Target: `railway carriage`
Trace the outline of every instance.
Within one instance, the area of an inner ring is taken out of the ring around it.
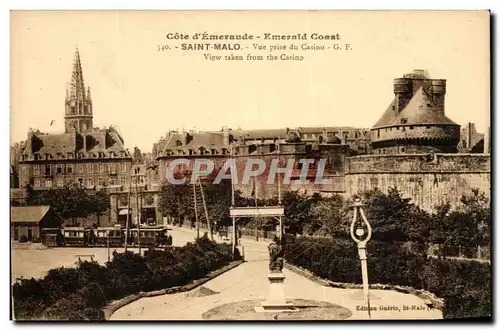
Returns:
[[[59,228],[42,228],[41,231],[41,243],[46,246],[49,247],[57,247],[62,245],[63,238],[62,236],[61,229]]]
[[[120,226],[113,227],[99,227],[94,230],[96,238],[95,243],[96,246],[102,246],[107,247],[105,246],[116,247],[122,247],[124,244],[124,234]]]
[[[168,228],[166,227],[146,226],[142,227],[141,225],[140,231],[137,227],[130,230],[134,246],[139,246],[148,248],[153,247],[167,246],[172,245],[172,238],[170,234],[168,234]]]
[[[63,237],[63,246],[80,247],[87,247],[94,236],[93,234],[93,230],[88,228],[78,227],[66,227],[62,229]]]

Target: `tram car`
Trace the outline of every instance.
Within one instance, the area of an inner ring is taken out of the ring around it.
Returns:
[[[155,247],[168,246],[172,245],[172,236],[168,232],[168,227],[146,226],[141,226],[141,229],[135,228],[131,228],[129,236],[131,241],[134,246],[139,246],[148,248]]]
[[[42,244],[48,247],[57,247],[62,245],[63,237],[62,238],[62,233],[60,228],[42,228],[41,231],[41,236],[40,234],[41,242]]]
[[[92,240],[94,236],[93,230],[89,228],[77,227],[66,227],[62,229],[63,241],[63,246],[78,247],[87,247]]]
[[[112,227],[99,227],[96,229],[94,229],[95,239],[94,246],[112,247],[122,247],[124,244],[124,232],[120,226],[116,226]]]

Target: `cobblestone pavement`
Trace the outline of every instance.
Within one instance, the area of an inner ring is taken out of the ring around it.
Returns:
[[[266,243],[242,238],[241,242],[244,247],[244,252],[247,262],[202,285],[218,293],[206,296],[194,297],[185,293],[158,296],[140,299],[116,311],[112,316],[111,320],[201,320],[203,313],[219,305],[246,300],[265,299],[268,292],[268,257]],[[285,296],[290,299],[303,299],[329,302],[348,308],[352,313],[351,319],[368,319],[368,313],[362,309],[363,304],[363,293],[357,289],[342,289],[326,287],[285,269]],[[378,309],[371,312],[371,319],[442,319],[442,313],[438,310],[428,310],[423,300],[413,295],[400,293],[388,290],[371,290],[371,306]],[[189,229],[180,228],[176,231],[188,233],[195,234]],[[410,310],[403,310],[406,306]]]

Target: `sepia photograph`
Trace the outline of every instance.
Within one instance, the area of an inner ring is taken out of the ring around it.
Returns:
[[[10,16],[10,316],[12,321],[299,321],[492,320],[491,151],[491,13],[487,10],[451,11],[72,11],[12,10]]]

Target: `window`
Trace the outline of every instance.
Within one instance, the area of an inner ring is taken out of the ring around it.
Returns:
[[[63,165],[59,164],[58,164],[56,168],[57,175],[58,174],[62,174],[63,170],[62,169]]]
[[[43,174],[47,175],[51,175],[51,166],[49,165],[45,165],[45,173]]]
[[[99,172],[98,165],[99,164],[94,164],[94,173],[98,173]]]
[[[40,188],[40,179],[34,179],[34,187],[38,188],[39,186]]]
[[[79,185],[79,186],[83,186],[83,178],[78,178],[77,181]]]
[[[93,168],[92,164],[88,163],[90,164],[87,164],[87,173],[93,173]]]
[[[104,178],[100,177],[99,177],[98,181],[98,185],[101,186],[105,185],[104,184]]]
[[[127,170],[127,168],[126,163],[121,163],[121,172],[126,172]]]
[[[113,163],[109,164],[108,165],[108,173],[114,174],[116,173],[115,164]]]
[[[87,187],[92,187],[93,185],[93,178],[88,178],[87,181]]]
[[[377,130],[377,138],[380,138],[380,130]]]
[[[40,169],[39,165],[34,165],[33,168],[34,175],[39,175],[40,173]]]
[[[72,174],[73,172],[73,164],[68,164],[67,167],[67,172],[68,174]]]
[[[99,173],[104,173],[104,164],[100,163],[99,166]]]
[[[52,180],[48,179],[46,179],[45,182],[45,187],[50,188],[52,187]]]
[[[84,173],[84,164],[78,164],[78,173]]]
[[[56,182],[56,186],[59,187],[63,187],[64,185],[64,180],[62,178],[58,178]]]
[[[125,177],[120,177],[120,183],[121,185],[125,185],[126,183]]]
[[[412,126],[410,126],[409,129],[412,130],[415,128]]]
[[[110,178],[109,181],[110,186],[111,185],[115,185],[115,178]]]

